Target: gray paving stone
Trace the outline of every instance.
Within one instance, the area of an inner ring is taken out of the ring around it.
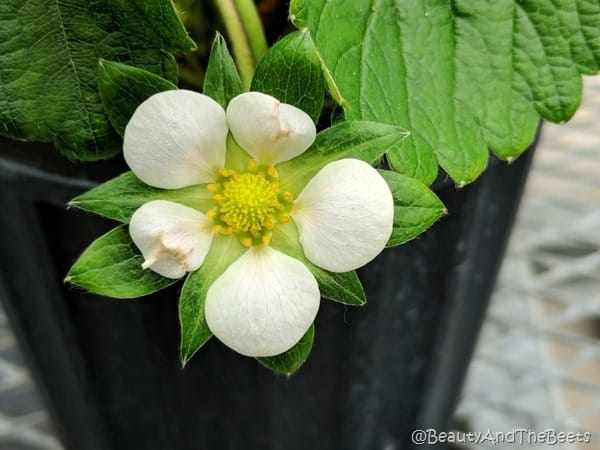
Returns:
[[[507,253],[456,416],[456,422],[461,428],[476,431],[494,430],[505,432],[517,427],[541,430],[550,427],[565,431],[591,431],[596,440],[595,444],[566,446],[556,445],[551,448],[570,450],[588,450],[600,448],[600,232],[600,96],[600,78],[586,78],[583,104],[571,123],[561,126],[546,124]],[[499,450],[514,448],[511,444],[492,447]],[[544,444],[527,448],[550,448]],[[484,445],[469,448],[489,448]]]

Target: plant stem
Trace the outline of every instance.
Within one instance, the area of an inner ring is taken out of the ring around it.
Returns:
[[[243,84],[247,90],[250,86],[254,71],[258,62],[267,51],[267,42],[261,22],[253,0],[216,0],[216,4],[225,25],[227,33],[232,45],[233,52]]]

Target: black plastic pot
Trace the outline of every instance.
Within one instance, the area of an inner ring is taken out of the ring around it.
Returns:
[[[251,359],[241,357],[212,339],[183,371],[178,360],[179,331],[177,305],[179,286],[137,301],[116,301],[84,293],[60,282],[74,260],[91,241],[114,225],[100,218],[64,207],[70,198],[94,185],[88,174],[104,179],[122,170],[119,164],[74,165],[59,157],[52,148],[2,141],[0,155],[1,194],[0,251],[2,274],[0,294],[66,448],[74,450],[155,450],[238,449],[259,450],[409,449],[412,429],[431,427],[444,430],[453,411],[495,279],[532,156],[530,151],[510,166],[496,162],[473,184],[459,191],[447,181],[435,187],[450,213],[416,241],[387,251],[360,272],[370,303],[357,310],[323,300],[318,318],[313,353],[303,368],[290,379],[269,372]]]

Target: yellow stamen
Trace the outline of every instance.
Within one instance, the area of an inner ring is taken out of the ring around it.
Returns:
[[[229,235],[235,235],[243,246],[248,247],[255,245],[269,245],[272,241],[272,232],[278,223],[287,223],[291,221],[290,212],[294,197],[290,192],[280,192],[280,185],[277,170],[272,166],[267,167],[259,165],[257,161],[252,159],[247,162],[247,171],[241,173],[222,167],[218,172],[220,177],[216,183],[206,184],[207,189],[212,192],[215,202],[215,207],[206,211],[206,216],[213,221],[212,231],[216,234]]]
[[[268,217],[272,216],[279,204],[278,199],[278,193],[265,178],[256,174],[246,173],[241,175],[236,179],[231,179],[223,183],[223,188],[220,200],[219,210],[221,219],[227,226],[232,227],[239,232],[250,232],[254,237],[258,237]]]

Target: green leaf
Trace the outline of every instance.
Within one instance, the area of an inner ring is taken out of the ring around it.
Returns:
[[[333,76],[320,55],[317,50],[317,54],[321,65],[321,69],[325,80],[326,89],[331,96],[333,100],[341,106],[345,108],[349,108],[350,106],[348,102],[343,98],[342,94],[337,85]]]
[[[204,345],[212,335],[206,322],[204,310],[206,295],[211,285],[234,261],[247,250],[241,245],[236,237],[215,235],[209,252],[202,266],[196,271],[189,274],[182,290],[179,303],[179,313],[181,328],[181,358],[182,364],[184,367],[198,349]]]
[[[292,222],[285,224],[280,224],[274,229],[271,243],[272,247],[304,263],[318,282],[321,296],[330,300],[351,306],[363,306],[366,302],[366,297],[362,286],[356,272],[336,273],[329,272],[314,265],[304,255],[299,239],[299,235],[296,225]]]
[[[316,121],[320,115],[323,103],[325,83],[321,66],[321,61],[310,35],[307,31],[290,33],[274,45],[261,60],[256,70],[252,83],[251,90],[263,92],[273,96],[284,103],[291,104],[303,110]]]
[[[293,0],[290,12],[297,24],[310,30],[320,54],[349,105],[346,112],[348,119],[372,120],[405,127],[412,135],[388,153],[389,164],[397,171],[415,177],[428,184],[436,177],[435,160],[459,185],[473,181],[486,167],[488,146],[501,157],[510,160],[519,155],[534,139],[539,115],[554,122],[568,121],[578,107],[581,94],[581,73],[597,73],[600,68],[600,6],[596,0],[455,0],[429,0],[418,2],[407,0]]]
[[[123,24],[129,32],[136,35],[146,43],[178,54],[196,49],[196,45],[187,32],[182,23],[172,0],[107,0],[115,16],[121,18]]]
[[[317,49],[315,47],[315,51],[318,56],[322,71],[325,81],[327,90],[333,99],[340,105],[345,107],[349,107],[348,102],[343,97],[329,69],[323,60]],[[297,28],[305,32],[307,24],[308,7],[305,0],[291,0],[289,9],[290,9],[289,19]]]
[[[180,52],[194,48],[178,17],[170,0],[74,0],[70,1],[56,0],[5,0],[0,3],[0,134],[15,138],[36,141],[53,141],[64,154],[72,158],[91,161],[110,157],[121,150],[120,138],[114,131],[103,109],[98,91],[98,60],[102,59],[119,61],[151,72],[173,82],[177,81],[177,69],[174,59],[168,52]]]
[[[314,338],[314,324],[309,329],[296,345],[286,352],[282,354],[271,357],[262,357],[256,358],[262,365],[280,374],[289,376],[296,372],[301,367],[308,357],[312,349]]]
[[[290,13],[289,16],[290,21],[300,30],[308,26],[307,21],[309,12],[307,4],[307,0],[291,0],[289,8]]]
[[[99,64],[99,77],[98,84],[101,101],[105,111],[112,125],[119,134],[123,137],[126,126],[137,107],[150,96],[162,91],[177,89],[176,85],[169,81],[148,71],[120,63],[101,60]]]
[[[127,172],[73,199],[69,205],[112,219],[128,223],[132,214],[145,203],[152,200],[167,200],[182,204],[203,212],[207,211],[214,205],[213,194],[206,189],[204,185],[191,186],[176,190],[167,190],[151,187],[142,182],[131,172]]]
[[[378,164],[385,152],[399,145],[407,137],[407,133],[400,128],[388,125],[370,122],[354,121],[356,122],[342,122],[318,134],[314,143],[307,151],[292,160],[281,163],[277,167],[280,175],[282,189],[288,191],[297,196],[312,177],[322,168],[329,163],[344,158],[354,158],[363,160],[371,164]]]
[[[150,270],[145,270],[141,267],[144,259],[131,239],[126,225],[121,225],[95,240],[83,253],[75,263],[64,280],[94,293],[106,296],[121,299],[135,298],[147,295],[173,284],[176,280],[169,279],[161,276]]]
[[[394,221],[392,235],[387,245],[389,247],[398,245],[417,237],[447,212],[440,199],[425,185],[417,180],[392,171],[380,170],[380,174],[386,181],[392,193],[394,201]]]
[[[218,32],[212,44],[210,56],[205,75],[203,91],[207,95],[215,99],[225,110],[231,99],[240,94],[244,91],[243,85],[232,57],[228,49],[225,39]]]

